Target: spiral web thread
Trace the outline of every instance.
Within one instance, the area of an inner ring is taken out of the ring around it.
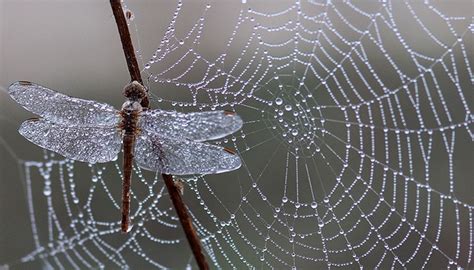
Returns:
[[[219,4],[176,3],[166,33],[151,53],[145,48],[147,37],[140,36],[140,17],[135,13],[130,24],[139,45],[139,54],[154,106],[181,111],[231,109],[240,114],[246,123],[241,131],[217,143],[235,148],[243,160],[243,168],[235,172],[214,176],[200,176],[184,179],[184,195],[211,263],[218,268],[336,268],[364,266],[386,268],[472,267],[474,239],[473,200],[466,174],[462,174],[473,138],[472,123],[472,42],[474,27],[472,13],[461,16],[441,4],[429,1],[384,1],[358,4],[347,1],[309,1],[268,5],[242,1],[241,5],[223,14]],[[133,191],[132,220],[134,226],[126,236],[118,236],[120,162],[90,166],[56,158],[47,152],[44,161],[23,161],[32,229],[36,250],[22,258],[22,262],[39,261],[54,268],[125,267],[144,265],[160,267],[182,267],[193,263],[177,220],[159,176],[135,168]],[[111,203],[104,206],[93,203],[101,197]],[[181,260],[167,260],[166,254],[181,256]],[[80,176],[74,172],[80,168],[91,172]],[[170,97],[162,89],[174,89]]]

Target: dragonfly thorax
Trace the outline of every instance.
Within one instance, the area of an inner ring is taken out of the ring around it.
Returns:
[[[129,101],[125,101],[122,106],[122,110],[128,112],[134,111],[137,112],[141,112],[143,109],[139,101],[133,101],[127,100]]]

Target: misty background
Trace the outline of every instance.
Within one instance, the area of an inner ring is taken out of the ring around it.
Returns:
[[[121,90],[130,80],[114,18],[108,1],[52,1],[0,0],[0,228],[0,264],[7,263],[21,269],[44,266],[39,260],[25,264],[18,264],[17,260],[35,249],[31,228],[22,160],[43,160],[44,152],[18,134],[17,130],[22,121],[33,116],[10,99],[6,88],[15,81],[27,80],[75,97],[106,102],[119,109],[124,100]],[[254,179],[249,179],[249,174],[258,179],[261,189],[270,202],[280,202],[282,194],[286,154],[290,151],[276,133],[277,140],[260,148],[256,146],[242,154],[248,169],[205,178],[215,194],[203,192],[204,201],[209,201],[214,214],[225,220],[228,214],[221,209],[221,203],[230,209],[237,209],[242,200],[242,190],[249,188]],[[456,145],[454,159],[456,188],[454,194],[450,194],[447,185],[447,158],[441,138],[434,140],[430,185],[445,194],[455,195],[457,199],[472,208],[461,210],[459,225],[452,214],[455,208],[449,204],[444,205],[445,219],[442,226],[444,234],[438,245],[449,253],[456,248],[456,229],[460,226],[462,234],[460,262],[466,267],[467,251],[472,244],[466,234],[473,231],[469,219],[474,201],[472,193],[472,139],[464,128],[456,134]],[[158,47],[176,8],[176,1],[145,1],[126,1],[136,17],[130,27],[142,66]],[[247,9],[241,2],[224,1],[213,4],[212,9],[204,15],[208,23],[203,31],[205,36],[201,44],[186,44],[185,50],[192,47],[208,59],[213,59],[226,48],[226,42],[235,25],[239,11]],[[144,243],[164,265],[183,269],[191,258],[186,243],[158,248],[152,243]],[[169,102],[159,103],[157,99],[189,101],[189,91],[163,83],[149,83],[152,96],[152,107],[171,108]],[[185,1],[177,25],[176,34],[183,33],[204,12],[205,4],[198,1]],[[428,55],[439,55],[443,50],[433,45],[432,40],[417,39],[425,35],[418,28],[409,33],[411,22],[405,22],[405,37]],[[453,1],[448,4],[435,1],[444,13],[453,16],[472,17],[473,1]],[[87,195],[89,186],[89,167],[75,163],[76,191],[82,199]],[[185,189],[185,199],[189,207],[206,228],[215,229],[190,189]],[[32,175],[34,203],[41,205],[36,216],[39,223],[47,221],[47,213],[41,193],[41,176]],[[244,126],[244,134],[263,129],[267,131],[248,137],[250,144],[256,145],[275,135],[262,121],[261,126],[253,125]],[[418,9],[424,22],[429,24],[431,30],[439,28],[438,38],[451,45],[450,32],[444,32],[443,23]],[[111,207],[109,198],[103,196],[95,200],[97,211],[111,220],[119,219],[119,211]],[[447,102],[456,120],[465,121],[463,108],[456,99],[456,89],[446,89]],[[265,2],[249,0],[247,4],[256,10],[273,11],[288,5],[288,1]],[[387,48],[397,48],[401,52],[390,51],[399,66],[408,68],[412,65],[395,39],[393,45],[387,44]],[[259,265],[259,256],[244,243],[236,240],[236,244],[246,259],[254,265]],[[120,179],[112,165],[107,165],[111,172],[108,183],[114,196],[120,197]],[[469,106],[472,106],[472,83],[462,68],[462,84]],[[263,216],[271,217],[272,211],[253,193],[248,196]],[[156,233],[168,239],[184,239],[179,227],[173,230]],[[255,111],[237,107],[237,112],[248,122],[259,117]],[[133,267],[151,267],[145,261],[129,252],[129,264]],[[337,182],[328,170],[320,184],[330,190]],[[256,234],[251,226],[241,228],[243,233],[260,244],[263,237]],[[468,32],[464,39],[471,65],[473,48],[472,32]],[[170,65],[175,59],[167,58],[151,67],[157,72]],[[417,176],[423,177],[424,163],[419,157],[414,157]],[[439,199],[432,197],[431,212],[436,220],[439,215]],[[264,169],[269,153],[282,146],[272,161],[269,170]],[[324,266],[324,262],[302,262],[300,268]],[[125,235],[108,239],[112,244],[126,241]],[[300,231],[310,230],[315,224],[301,222]],[[365,258],[367,266],[376,265],[378,258],[374,257]],[[388,215],[385,211],[374,214],[374,220],[382,220]],[[239,268],[245,267],[233,253],[230,257]],[[429,228],[429,237],[434,238],[438,231],[437,226]],[[331,104],[329,97],[320,96],[319,104]],[[432,263],[446,264],[445,259],[433,256]],[[334,128],[333,132],[344,138],[346,130]],[[412,249],[418,241],[410,239],[404,245]],[[228,49],[229,55],[240,53],[241,47]],[[368,8],[378,4],[362,0],[361,5]],[[317,190],[317,201],[321,202],[324,197],[322,190]],[[461,32],[466,26],[465,21],[454,26]],[[292,244],[282,242],[282,248],[290,251]],[[309,204],[311,200],[309,193],[300,196]],[[306,85],[318,85],[319,81],[308,79]],[[150,228],[158,232],[161,227],[150,224]],[[200,77],[200,73],[194,70],[190,77]],[[414,265],[424,261],[417,255]],[[412,128],[419,128],[416,123],[409,120]],[[117,267],[112,263],[103,261],[106,266]],[[222,202],[211,202],[216,195]],[[287,254],[282,257],[284,261],[291,261]],[[426,107],[423,113],[430,114],[430,108]],[[379,53],[376,48],[367,55]],[[426,203],[426,193],[420,197]],[[41,235],[48,234],[44,226]],[[407,205],[414,207],[418,203],[412,202]],[[358,18],[347,18],[357,23]],[[143,187],[136,185],[137,193]],[[317,247],[317,241],[308,243]],[[417,226],[424,228],[422,220]],[[223,246],[224,250],[230,250],[230,246]],[[245,54],[243,63],[250,57]],[[394,75],[393,85],[398,85]],[[404,238],[402,233],[394,238]],[[383,152],[377,158],[382,161]],[[410,15],[397,13],[401,17]],[[241,215],[237,220],[245,221]],[[252,44],[251,50],[259,45]],[[287,83],[289,90],[292,82]],[[265,98],[274,98],[261,94]],[[271,113],[270,109],[261,107]],[[335,114],[334,119],[341,117]]]

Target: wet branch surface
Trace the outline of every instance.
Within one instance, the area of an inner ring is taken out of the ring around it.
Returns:
[[[180,192],[175,184],[172,175],[163,174],[162,177],[166,185],[170,197],[177,213],[182,226],[197,263],[200,269],[210,269],[202,250],[201,242],[194,228],[191,220]],[[136,57],[135,52],[128,27],[124,12],[121,4],[121,0],[110,0],[111,5],[116,22],[120,37],[128,68],[132,81],[135,80],[143,84],[140,71]],[[145,109],[149,107],[149,101],[147,96],[140,102]]]

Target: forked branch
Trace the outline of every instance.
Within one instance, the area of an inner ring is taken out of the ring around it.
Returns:
[[[194,228],[188,213],[180,192],[174,183],[173,176],[164,174],[162,176],[168,190],[169,195],[172,201],[188,241],[198,265],[200,269],[209,269],[206,259],[202,251],[201,242]],[[124,12],[121,4],[121,0],[110,0],[111,5],[118,29],[129,72],[131,77],[131,81],[135,80],[143,84],[140,71],[137,60]],[[141,101],[143,108],[148,108],[149,106],[148,96]]]

